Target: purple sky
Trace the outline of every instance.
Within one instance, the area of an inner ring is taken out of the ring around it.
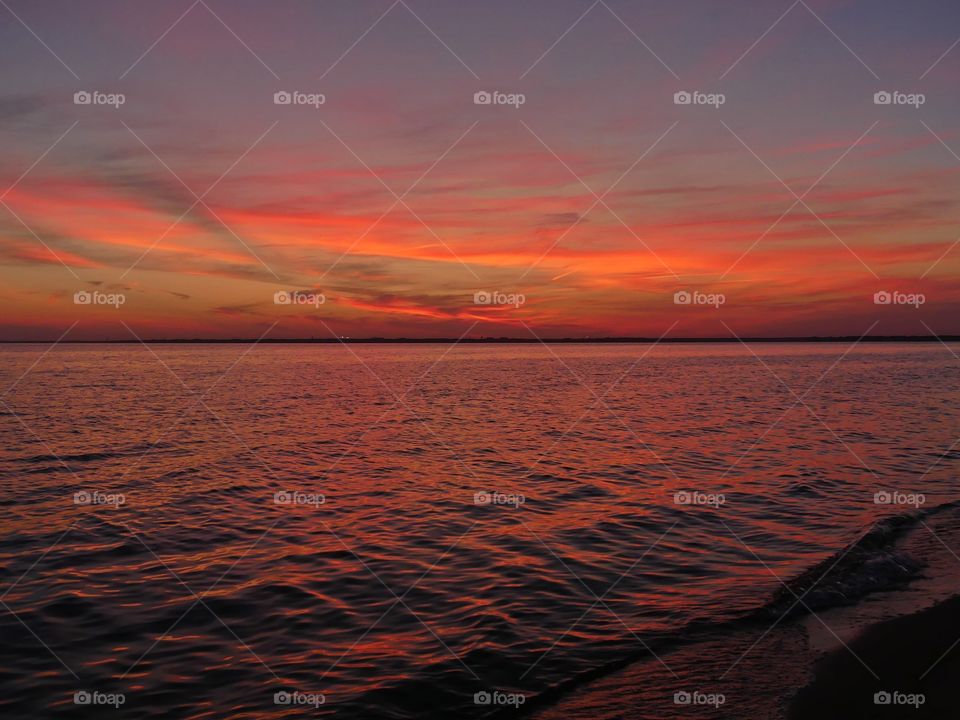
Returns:
[[[953,247],[960,236],[960,96],[960,4],[940,1],[650,2],[543,0],[537,2],[205,0],[7,1],[0,9],[0,249],[1,339],[32,339],[130,337],[120,319],[144,337],[257,336],[275,324],[272,336],[649,335],[784,335],[960,333],[960,249]],[[279,91],[323,95],[323,104],[274,104]],[[522,96],[522,105],[474,103],[480,91]],[[101,93],[88,105],[74,103],[75,92]],[[689,105],[674,102],[680,91],[702,93]],[[292,303],[276,304],[276,294],[303,291]],[[879,91],[898,93],[889,105],[874,102]],[[77,292],[102,298],[77,305]],[[678,291],[694,299],[677,305]]]

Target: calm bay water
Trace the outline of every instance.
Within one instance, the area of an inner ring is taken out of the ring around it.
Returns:
[[[90,709],[73,703],[77,691],[124,694],[124,704],[108,717],[208,718],[303,717],[305,703],[324,701],[312,714],[342,717],[478,717],[499,708],[475,703],[475,693],[524,694],[526,701],[581,674],[644,652],[696,621],[719,626],[767,604],[781,585],[851,543],[881,517],[905,513],[918,493],[927,507],[957,499],[960,364],[942,344],[921,345],[631,345],[573,346],[307,345],[69,346],[0,347],[0,388],[11,388],[0,406],[0,576],[1,584],[0,713],[5,717],[86,716]],[[878,491],[902,504],[876,504]]]

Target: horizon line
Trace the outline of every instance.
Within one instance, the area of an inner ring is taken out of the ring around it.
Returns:
[[[179,338],[76,340],[59,340],[54,344],[139,344],[143,343],[164,344],[398,344],[532,344],[543,343],[566,344],[600,344],[623,343],[650,344],[703,343],[779,343],[864,342],[960,342],[960,335],[847,335],[843,336],[724,337],[680,337],[670,338],[618,336],[571,338],[521,338],[499,337],[461,338],[399,338],[373,337],[353,338],[349,337],[315,338]],[[49,344],[50,340],[0,340],[0,344]]]

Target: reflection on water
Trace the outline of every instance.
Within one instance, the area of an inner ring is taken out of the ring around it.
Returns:
[[[124,704],[109,717],[301,717],[304,712],[351,717],[476,716],[643,649],[642,643],[670,636],[691,621],[722,622],[766,603],[779,585],[851,541],[877,518],[910,508],[874,502],[875,493],[923,494],[928,505],[955,499],[958,382],[955,361],[941,345],[858,346],[828,345],[793,345],[573,346],[257,346],[120,346],[59,346],[13,387],[0,408],[2,492],[0,548],[3,587],[0,710],[5,717],[90,713],[74,703],[74,692],[124,693]],[[0,386],[7,388],[29,369],[45,348],[9,345],[0,350]]]

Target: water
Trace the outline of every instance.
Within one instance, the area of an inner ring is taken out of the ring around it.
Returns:
[[[523,693],[529,710],[541,693],[682,640],[690,623],[718,628],[771,603],[780,586],[857,539],[875,521],[913,508],[874,502],[875,492],[922,494],[925,508],[957,499],[958,372],[956,359],[942,345],[702,345],[583,346],[301,345],[124,345],[16,346],[0,347],[0,387],[13,386],[0,406],[2,496],[0,647],[0,712],[5,718],[90,713],[73,702],[75,692],[124,693],[125,703],[110,717],[300,717],[303,707],[275,703],[275,692],[300,692],[295,701],[325,702],[312,714],[342,717],[478,717],[498,708],[474,704],[476,692]],[[708,495],[717,505],[676,504],[677,493]],[[75,498],[118,501],[123,505],[75,504]]]

